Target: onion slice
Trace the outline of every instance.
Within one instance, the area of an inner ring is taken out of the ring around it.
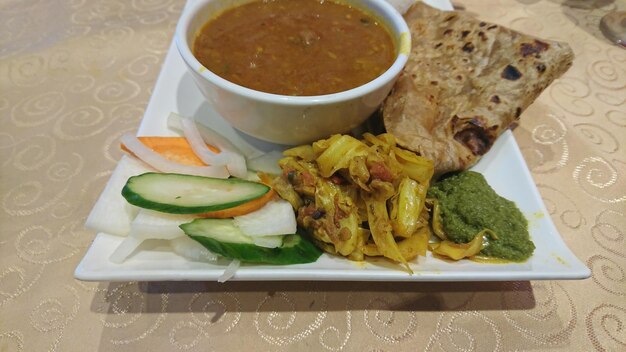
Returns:
[[[223,166],[194,166],[184,165],[170,161],[152,150],[139,141],[135,136],[130,133],[126,133],[121,138],[121,142],[138,158],[154,168],[162,172],[183,174],[221,178],[227,178],[230,176],[227,169]]]
[[[201,136],[195,123],[192,119],[186,118],[181,121],[185,138],[186,138],[195,154],[206,164],[214,166],[221,165],[226,165],[228,161],[224,153],[216,153],[209,149]]]
[[[208,127],[203,124],[197,124],[198,130],[201,135],[206,142],[217,147],[219,150],[226,149],[242,155],[244,154],[241,149],[228,139],[212,129]],[[169,128],[182,132],[183,130],[182,124],[182,120],[187,119],[187,118],[173,112],[169,115],[167,123]]]
[[[225,164],[227,169],[231,175],[240,178],[245,179],[247,175],[247,171],[246,160],[240,150],[231,142],[217,132],[201,124],[196,123],[192,118],[183,117],[172,112],[168,119],[168,126],[171,128],[181,130],[185,136],[195,153],[202,161],[210,165]],[[215,153],[206,146],[207,143],[216,147],[220,150],[220,153]]]
[[[223,283],[232,278],[235,274],[241,263],[239,260],[235,259],[233,260],[232,260],[224,271],[223,274],[218,277],[217,280],[219,283]]]
[[[246,179],[248,172],[245,159],[242,155],[225,149],[221,149],[223,154],[227,155],[228,161],[226,166],[231,175],[239,178]]]

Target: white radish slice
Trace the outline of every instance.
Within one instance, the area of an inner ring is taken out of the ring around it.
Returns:
[[[129,178],[147,172],[153,172],[154,170],[139,160],[126,155],[123,155],[109,179],[105,187],[91,211],[86,221],[85,227],[92,230],[119,236],[127,236],[130,231],[130,225],[140,209],[128,203],[120,193]]]
[[[109,260],[114,263],[119,264],[123,263],[139,246],[143,243],[144,239],[137,238],[131,235],[127,237],[122,241],[111,255],[110,254]]]
[[[132,236],[142,239],[157,239],[172,240],[182,236],[186,236],[179,225],[193,221],[196,217],[194,215],[174,214],[163,213],[144,209],[142,209],[131,223],[131,232]]]
[[[233,260],[232,260],[224,271],[222,275],[219,276],[217,280],[219,283],[223,283],[227,281],[233,277],[240,266],[241,262],[239,260],[235,259]]]
[[[271,248],[276,248],[282,246],[284,237],[284,235],[272,235],[268,236],[251,236],[252,239],[254,244],[260,247]]]
[[[170,241],[170,245],[175,253],[187,259],[192,261],[207,262],[212,262],[218,260],[218,255],[211,252],[198,242],[192,239],[185,235],[185,236],[178,237]]]
[[[296,233],[297,227],[296,218],[291,204],[284,200],[280,199],[269,202],[261,208],[253,212],[240,216],[234,217],[234,224],[241,229],[243,233],[251,237],[258,236],[281,235],[292,234]]]
[[[167,214],[142,209],[138,213],[134,220],[130,223],[130,231],[128,236],[116,249],[109,258],[111,262],[118,263],[122,263],[146,240],[152,239],[167,240],[173,240],[182,237],[187,237],[184,233],[178,226],[184,223],[193,221],[194,217],[189,215]]]
[[[230,176],[227,169],[223,166],[193,166],[185,165],[173,162],[156,153],[139,141],[136,137],[129,133],[127,133],[122,136],[121,141],[135,156],[156,169],[162,172],[183,174],[221,178],[227,178]]]
[[[279,151],[271,151],[260,156],[249,160],[248,165],[249,169],[257,171],[260,171],[272,174],[280,174],[282,171],[278,165],[278,161],[284,157],[283,153]]]
[[[245,179],[249,181],[258,182],[262,182],[259,176],[256,172],[249,170],[248,171]]]
[[[230,174],[239,178],[245,178],[247,174],[247,170],[246,161],[241,151],[231,142],[217,132],[207,127],[197,123],[191,118],[186,118],[176,114],[171,113],[168,119],[168,126],[183,132],[197,156],[207,164],[212,165],[220,163],[224,163]],[[217,154],[213,153],[206,145],[207,143],[216,147],[221,151]],[[200,142],[201,139],[204,143]]]

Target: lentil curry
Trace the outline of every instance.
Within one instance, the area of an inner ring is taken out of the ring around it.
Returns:
[[[271,0],[267,1],[256,1],[229,9],[206,23],[200,31],[194,43],[194,55],[206,68],[223,78],[242,86],[269,93],[297,96],[305,96],[329,94],[352,89],[373,80],[387,70],[395,60],[396,52],[393,41],[387,29],[371,16],[354,7],[330,1],[310,0]]]

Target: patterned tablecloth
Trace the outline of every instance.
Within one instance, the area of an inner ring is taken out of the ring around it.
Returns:
[[[588,280],[474,283],[231,282],[227,284],[159,282],[90,283],[75,280],[72,273],[96,234],[83,228],[83,222],[121,154],[117,146],[120,134],[137,129],[184,3],[176,0],[69,0],[65,1],[3,0],[0,5],[0,351],[129,351],[324,350],[368,351],[391,350],[434,351],[626,351],[626,91],[626,51],[608,43],[598,29],[599,20],[607,11],[626,7],[624,1],[517,0],[463,1],[459,4],[478,17],[545,38],[567,41],[577,55],[573,67],[560,79],[551,85],[525,113],[514,133],[551,216],[568,246],[593,272]]]

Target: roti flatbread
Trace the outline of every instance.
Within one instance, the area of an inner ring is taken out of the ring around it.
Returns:
[[[489,150],[499,135],[517,121],[522,113],[551,82],[563,74],[572,64],[573,52],[566,43],[539,39],[493,24],[481,21],[461,12],[443,12],[417,1],[405,14],[412,36],[412,47],[408,62],[383,107],[383,117],[386,130],[395,135],[400,145],[435,161],[435,175],[467,169]]]

